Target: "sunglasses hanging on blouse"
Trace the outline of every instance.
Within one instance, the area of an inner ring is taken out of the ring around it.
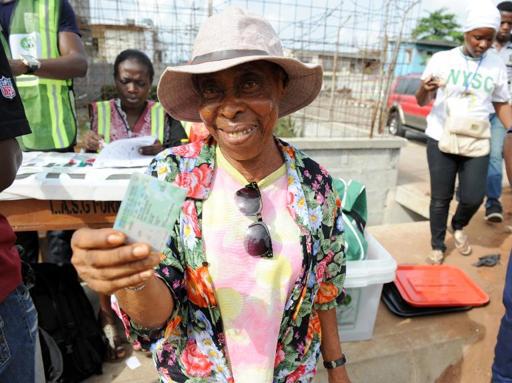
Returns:
[[[261,214],[262,208],[262,200],[260,191],[257,183],[251,182],[241,189],[238,190],[235,195],[235,201],[241,213],[249,217],[256,217],[257,221],[249,225],[247,229],[244,241],[245,248],[249,255],[265,258],[272,258],[273,256],[271,236],[267,225],[263,222]]]

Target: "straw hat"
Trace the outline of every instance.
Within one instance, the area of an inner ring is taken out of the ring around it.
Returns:
[[[158,87],[158,97],[162,105],[168,113],[178,120],[200,122],[199,111],[199,97],[193,88],[192,75],[217,72],[244,63],[260,60],[272,62],[279,65],[286,71],[289,80],[282,100],[279,106],[279,117],[287,115],[304,107],[312,102],[320,92],[322,81],[322,70],[320,66],[315,64],[305,64],[295,59],[284,57],[282,46],[279,38],[268,21],[258,16],[250,14],[239,8],[229,7],[222,12],[207,19],[200,28],[193,47],[192,58],[188,64],[174,67],[168,67],[161,76]]]

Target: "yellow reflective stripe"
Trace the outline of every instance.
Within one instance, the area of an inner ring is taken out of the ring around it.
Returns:
[[[46,90],[47,90],[47,96],[49,101],[48,102],[50,106],[48,109],[49,110],[50,118],[51,123],[50,124],[52,131],[52,138],[57,147],[59,146],[58,143],[58,136],[56,130],[56,119],[55,110],[52,106],[54,98],[53,89],[51,86],[48,86]]]
[[[59,80],[42,78],[32,75],[21,75],[16,78],[18,88],[19,87],[29,87],[41,85],[68,86],[67,80]]]
[[[64,107],[63,100],[64,102],[64,97],[62,93],[63,91],[67,92],[69,91],[67,87],[66,88],[59,86],[54,86],[57,91],[57,97],[58,119],[59,124],[57,128],[58,130],[58,134],[60,135],[63,142],[63,147],[70,147],[70,141],[67,132],[65,122]]]
[[[52,30],[58,31],[57,18],[58,10],[57,5],[58,1],[54,0],[44,0],[47,4],[47,14],[44,18],[47,20],[47,24],[48,30],[47,28],[48,53],[50,58],[56,58],[60,56],[58,49],[58,33],[48,33],[48,31]],[[50,27],[51,26],[54,28],[50,29]]]
[[[97,107],[97,121],[98,135],[99,135],[104,137],[104,142],[108,144],[110,141],[111,116],[111,111],[110,102],[106,101],[96,103]]]
[[[164,111],[160,103],[155,103],[151,109],[151,131],[152,135],[157,137],[162,144],[163,142],[165,116]]]
[[[49,9],[48,11],[49,6],[48,1],[49,0],[37,1],[38,6],[39,26],[39,31],[41,38],[41,58],[49,58],[49,48],[50,44],[49,37],[49,21],[48,17]]]
[[[69,137],[67,137],[65,124],[64,123],[64,110],[62,102],[62,94],[61,96],[62,88],[54,85],[49,85],[47,88],[47,92],[49,100],[50,100],[49,105],[50,117],[51,121],[52,137],[56,148],[65,148],[70,145],[69,141]]]

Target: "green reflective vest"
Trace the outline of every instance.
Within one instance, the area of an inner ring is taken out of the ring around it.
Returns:
[[[42,78],[32,75],[22,75],[17,77],[16,81],[30,126],[32,134],[22,136],[19,140],[23,150],[47,150],[67,148],[74,144],[77,131],[72,88],[72,80],[58,80]],[[61,5],[60,0],[17,0],[10,22],[9,44],[0,32],[0,39],[8,56],[17,59],[21,58],[20,54],[25,54],[42,59],[56,58],[60,56],[58,46],[58,33],[60,9]]]
[[[111,140],[110,132],[111,124],[111,119],[112,109],[110,101],[100,101],[95,103],[97,112],[97,123],[98,135],[103,136],[104,138],[104,142],[108,144]],[[150,112],[151,122],[151,135],[157,137],[161,144],[164,142],[165,121],[165,112],[160,103],[156,102],[152,105]]]

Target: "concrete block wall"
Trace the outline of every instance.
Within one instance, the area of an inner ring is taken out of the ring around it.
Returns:
[[[401,149],[406,143],[405,139],[397,137],[387,137],[383,138],[289,138],[285,140],[303,151],[327,169],[333,177],[338,177],[346,180],[351,179],[357,180],[366,185],[368,205],[368,225],[375,225],[383,224],[388,206],[388,195],[396,186],[398,171],[398,163]]]

